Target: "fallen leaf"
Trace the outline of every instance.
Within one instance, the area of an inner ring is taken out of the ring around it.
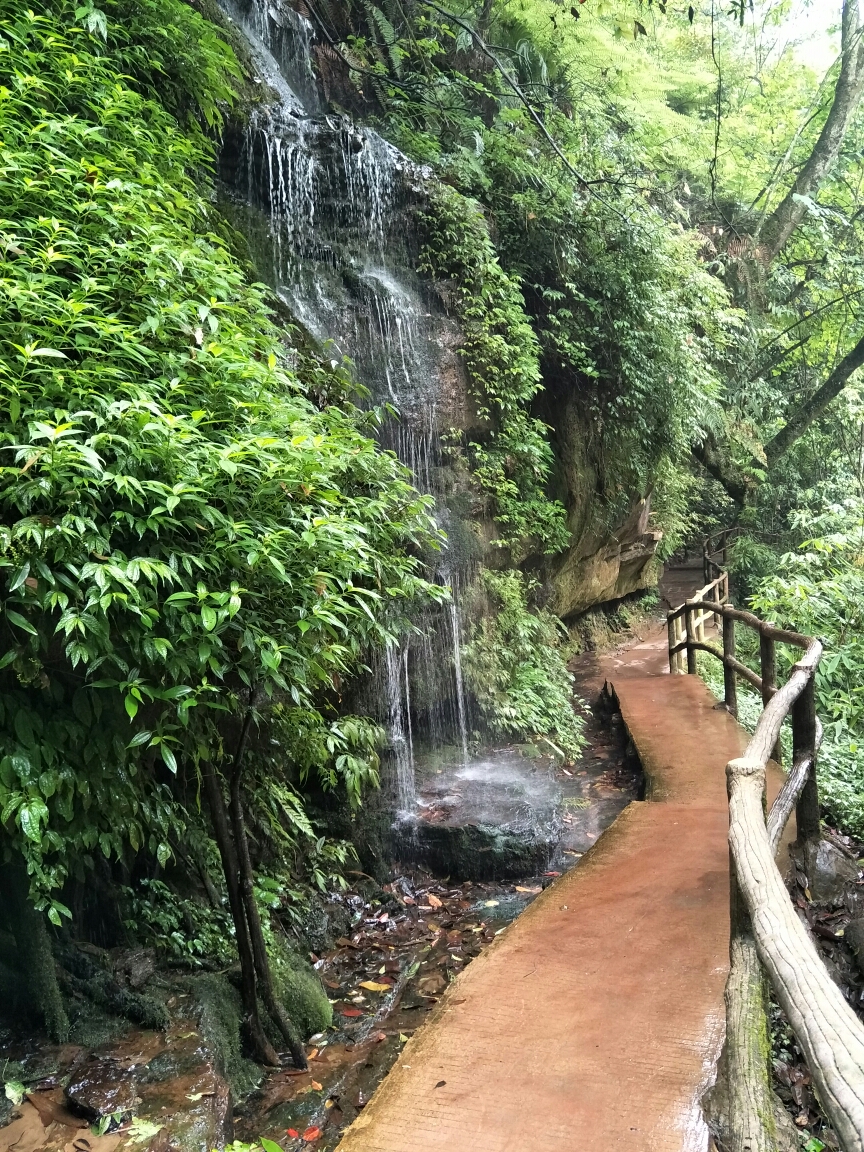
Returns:
[[[311,1083],[312,1088],[316,1091],[322,1091],[323,1085],[313,1079]]]
[[[324,1107],[328,1110],[334,1107],[334,1103],[333,1099],[329,1098],[325,1101]]]
[[[515,886],[515,891],[523,893],[532,894],[536,894],[542,892],[542,887],[539,886],[535,887],[531,887]]]
[[[548,871],[544,873],[545,876],[554,877],[558,877],[562,874],[558,871]]]
[[[324,984],[329,988],[338,990],[342,985],[337,981],[327,980],[323,980]]]
[[[313,1048],[307,1055],[308,1060],[313,1060],[317,1058],[319,1052],[318,1048]]]
[[[437,909],[443,907],[442,902],[439,898],[432,894],[429,894],[427,898],[429,905],[433,908]]]
[[[372,1037],[373,1041],[377,1043],[384,1042],[387,1038],[387,1033],[382,1031],[377,1031]]]
[[[399,1040],[401,1043],[405,1043],[408,1041],[409,1037],[403,1033],[399,1033]]]
[[[500,902],[496,900],[489,900],[484,902],[484,907],[497,907]]]
[[[294,1139],[299,1138],[299,1132],[291,1127],[286,1130],[286,1134],[290,1137]]]
[[[322,1131],[319,1127],[313,1126],[306,1129],[303,1133],[302,1137],[304,1141],[310,1143],[320,1138]]]
[[[340,1009],[341,1015],[347,1017],[359,1017],[363,1015],[363,1012],[359,1009],[345,1006]]]
[[[382,992],[389,991],[391,987],[389,984],[372,981],[364,981],[359,984],[359,987],[375,992]]]
[[[442,1081],[437,1082],[435,1086],[436,1089],[446,1085],[446,1081],[444,1080],[440,1080]]]

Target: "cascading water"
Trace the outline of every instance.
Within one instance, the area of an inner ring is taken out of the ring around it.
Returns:
[[[454,392],[452,381],[458,372],[458,334],[415,271],[417,256],[410,202],[417,175],[402,155],[377,134],[325,109],[311,63],[314,44],[313,26],[281,0],[220,0],[226,13],[246,36],[259,77],[272,91],[272,100],[254,110],[245,126],[227,134],[220,164],[227,207],[249,240],[259,271],[319,346],[331,346],[336,357],[348,356],[373,402],[393,404],[401,416],[383,428],[380,439],[411,469],[418,489],[441,496],[439,418],[445,428],[458,423],[458,413],[439,409]],[[460,652],[461,632],[455,593],[448,615],[430,616],[419,634],[399,649],[389,648],[380,666],[378,689],[388,728],[395,770],[396,800],[400,813],[413,813],[416,806],[410,672],[419,677],[426,735],[436,746],[449,742],[457,731],[464,763],[468,755],[468,720]],[[444,580],[456,587],[452,563]]]
[[[410,699],[407,675],[407,648],[401,651],[394,645],[389,645],[385,657],[389,737],[394,752],[396,772],[396,795],[399,819],[407,819],[414,815],[416,804],[415,769],[410,714]]]
[[[463,765],[467,767],[468,759],[467,712],[465,700],[465,694],[461,660],[461,633],[458,608],[454,588],[450,606],[450,616],[453,639],[453,656],[458,716],[462,749]]]

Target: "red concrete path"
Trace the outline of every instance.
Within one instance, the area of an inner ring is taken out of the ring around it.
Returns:
[[[576,868],[554,883],[455,981],[428,1023],[406,1046],[399,1061],[338,1145],[340,1152],[586,1152],[595,1148],[620,1152],[706,1152],[709,1137],[698,1106],[701,1093],[711,1081],[723,1034],[723,997],[728,951],[728,860],[724,764],[743,749],[743,733],[695,677],[660,675],[659,634],[633,653],[644,675],[620,668],[615,684],[624,717],[649,776],[649,801],[630,804]]]

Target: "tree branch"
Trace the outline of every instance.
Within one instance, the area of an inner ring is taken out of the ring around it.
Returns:
[[[793,443],[799,439],[826,408],[843,390],[852,374],[864,364],[864,337],[862,337],[833,370],[821,387],[792,414],[785,425],[765,446],[765,454],[769,468],[784,454]]]
[[[842,16],[841,66],[830,111],[816,144],[789,192],[766,221],[761,231],[759,254],[765,264],[770,265],[784,247],[807,213],[807,205],[801,198],[811,199],[818,193],[821,183],[834,167],[848,129],[864,94],[864,36],[859,17],[859,0],[844,0]]]
[[[737,466],[725,446],[720,443],[712,431],[708,431],[702,442],[691,446],[692,454],[712,477],[722,485],[733,500],[741,507],[745,503],[752,483]]]

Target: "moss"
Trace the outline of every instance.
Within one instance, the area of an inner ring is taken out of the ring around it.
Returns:
[[[4,866],[0,872],[0,885],[7,914],[7,924],[15,938],[18,952],[18,965],[24,977],[30,1004],[40,1015],[51,1038],[58,1042],[66,1042],[69,1034],[69,1022],[57,981],[53,954],[45,917],[34,908],[29,899],[29,885],[24,865],[16,862]]]
[[[327,1028],[332,1022],[332,1006],[312,966],[283,942],[279,942],[271,949],[273,972],[276,993],[302,1037],[306,1038]]]
[[[242,1011],[239,993],[223,975],[208,973],[192,977],[189,982],[190,988],[199,1005],[198,1020],[199,1028],[209,1049],[213,1054],[217,1069],[227,1080],[235,1099],[242,1099],[257,1087],[261,1079],[261,1072],[257,1065],[243,1055],[241,1043],[241,1021]]]

